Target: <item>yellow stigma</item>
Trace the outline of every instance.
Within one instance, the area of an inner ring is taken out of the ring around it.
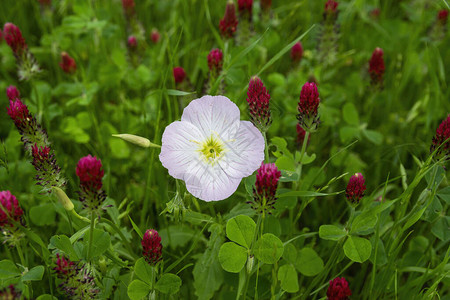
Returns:
[[[201,153],[204,160],[208,163],[212,165],[216,162],[218,158],[220,158],[224,151],[225,150],[223,142],[218,137],[211,135],[211,136],[201,143],[200,144],[199,152]]]

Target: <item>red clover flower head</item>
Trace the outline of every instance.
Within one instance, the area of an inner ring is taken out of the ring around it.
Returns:
[[[369,62],[369,73],[371,77],[372,84],[375,85],[381,85],[382,83],[383,77],[385,70],[385,66],[383,56],[383,51],[381,48],[377,47],[373,52],[373,53]]]
[[[445,141],[450,138],[450,113],[445,120],[443,120],[436,130],[436,135],[433,137],[430,152],[434,152],[439,146],[441,146],[434,156],[438,158],[442,156],[450,156],[450,141],[448,141],[444,144]]]
[[[11,23],[6,23],[3,30],[4,38],[7,43],[10,47],[16,56],[22,56],[27,47],[27,45],[25,41],[19,28],[15,25]]]
[[[63,279],[72,276],[76,273],[77,269],[77,268],[76,264],[58,253],[56,256],[57,256],[56,262],[56,265],[54,269],[56,273],[58,278],[62,278]]]
[[[9,86],[6,91],[9,99],[10,104],[7,108],[7,112],[10,117],[19,131],[22,135],[27,134],[33,133],[34,134],[37,130],[37,126],[35,118],[32,116],[27,107],[20,99],[20,94],[18,90],[15,86]]]
[[[227,3],[225,12],[224,17],[220,20],[219,25],[220,31],[223,37],[228,38],[229,38],[233,37],[235,33],[237,28],[238,22],[236,15],[236,11],[234,2],[232,1],[231,1]]]
[[[352,204],[358,204],[363,196],[366,189],[364,176],[360,173],[354,173],[356,174],[352,175],[348,183],[346,190],[346,197],[348,201]]]
[[[253,76],[250,80],[248,89],[247,94],[247,101],[249,106],[249,110],[250,118],[252,122],[260,131],[264,132],[268,129],[272,122],[271,118],[270,105],[269,107],[270,99],[270,95],[267,90],[262,81],[259,77]]]
[[[150,229],[148,229],[145,233],[141,242],[142,248],[143,246],[143,256],[147,262],[151,265],[154,265],[159,262],[162,258],[162,249],[161,238],[156,230]]]
[[[13,222],[20,222],[21,218],[23,214],[23,211],[19,205],[17,198],[13,195],[12,195],[10,191],[1,191],[0,194],[0,228],[4,228],[6,227],[10,228],[14,227]]]
[[[85,186],[90,188],[88,189],[93,189],[98,190],[102,188],[102,181],[104,174],[104,170],[103,172],[101,160],[94,156],[88,155],[89,156],[82,157],[79,161],[76,168],[76,173],[80,180],[80,185]]]
[[[216,76],[221,72],[223,64],[223,54],[221,50],[216,48],[211,50],[207,57],[209,69],[213,76]]]
[[[181,67],[176,67],[174,68],[173,69],[173,73],[174,79],[176,84],[179,84],[183,82],[186,77],[186,75],[185,70]]]
[[[299,42],[297,42],[291,49],[291,58],[295,63],[299,63],[301,60],[303,56],[303,48],[301,43]]]
[[[102,189],[102,181],[104,173],[102,166],[101,160],[94,156],[88,155],[89,156],[82,157],[79,161],[76,168],[76,174],[80,180],[80,187],[79,196],[84,208],[94,213],[100,214],[100,212],[103,208],[101,206],[106,198],[106,193]]]
[[[134,0],[122,0],[122,4],[123,8],[124,11],[126,16],[130,16],[134,14],[135,12],[135,4]]]
[[[320,101],[317,87],[314,82],[308,82],[303,85],[300,95],[300,100],[298,106],[298,110],[299,114],[297,116],[300,125],[304,130],[312,132],[316,130],[318,126],[319,122],[318,109]]]
[[[281,173],[273,162],[268,164],[262,163],[256,174],[256,181],[255,186],[253,190],[254,197],[253,202],[249,202],[256,211],[262,214],[266,212],[270,214],[272,209],[274,209],[274,205],[276,201],[276,193],[278,185],[279,178],[281,177]]]
[[[448,19],[449,11],[445,9],[438,11],[437,18],[438,22],[442,24],[443,25],[445,25],[446,24]]]
[[[160,39],[160,35],[159,31],[155,28],[153,28],[151,32],[151,33],[150,37],[152,41],[154,44],[158,43]]]
[[[337,277],[329,282],[329,288],[328,286],[327,294],[328,300],[347,300],[352,294],[352,293],[349,287],[348,283],[344,277],[341,278]]]
[[[77,66],[75,60],[66,52],[62,52],[61,55],[61,61],[59,64],[62,70],[66,73],[71,74],[75,73]]]
[[[241,16],[246,18],[251,19],[252,14],[253,0],[238,0],[238,10]]]
[[[138,43],[137,45],[137,40],[135,36],[129,36],[127,41],[128,45],[129,48],[134,50],[135,48],[136,50]]]
[[[374,8],[374,9],[370,11],[370,16],[374,19],[378,19],[379,17],[381,12],[380,8]]]
[[[329,0],[325,3],[324,12],[327,15],[333,15],[337,14],[337,8],[339,3],[337,1],[331,0]]]

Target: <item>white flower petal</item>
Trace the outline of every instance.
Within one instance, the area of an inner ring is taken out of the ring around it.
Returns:
[[[223,200],[231,196],[235,192],[239,185],[241,178],[231,178],[218,164],[212,165],[208,164],[200,160],[196,164],[191,166],[188,172],[184,174],[182,179],[185,181],[187,190],[194,196],[205,201],[216,201]]]
[[[228,140],[236,134],[240,124],[240,112],[238,107],[229,99],[223,96],[211,96],[207,95],[195,100],[191,101],[188,106],[184,110],[181,119],[184,122],[189,122],[198,128],[203,134],[205,138],[209,138],[212,135],[218,135],[223,140]]]
[[[199,146],[197,142],[201,142],[203,139],[203,135],[195,126],[188,122],[176,121],[167,126],[163,134],[161,152],[159,156],[161,162],[164,167],[168,169],[170,175],[175,178],[182,179],[186,172],[186,171],[190,169],[190,165],[197,163],[199,155],[198,150]]]
[[[241,120],[239,129],[234,139],[226,143],[227,151],[222,159],[218,162],[223,170],[232,178],[241,178],[249,176],[260,167],[261,163],[264,159],[264,154],[265,144],[264,139],[261,133],[251,122]]]

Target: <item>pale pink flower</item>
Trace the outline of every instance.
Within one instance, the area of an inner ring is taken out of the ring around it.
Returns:
[[[261,133],[250,121],[240,121],[240,110],[234,103],[224,96],[211,96],[207,95],[193,101],[185,108],[180,121],[176,121],[166,127],[162,137],[162,146],[159,159],[172,177],[185,181],[187,190],[196,197],[205,201],[216,201],[225,199],[232,195],[238,187],[241,179],[250,175],[259,168],[264,158],[264,139]]]

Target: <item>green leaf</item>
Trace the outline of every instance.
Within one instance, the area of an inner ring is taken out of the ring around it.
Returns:
[[[150,286],[143,282],[139,280],[133,280],[128,286],[127,293],[130,299],[133,300],[140,300],[147,296],[151,290]]]
[[[359,126],[360,123],[359,118],[358,112],[356,108],[353,103],[349,102],[345,104],[343,108],[343,119],[350,125]]]
[[[278,169],[283,170],[294,172],[295,170],[295,160],[291,157],[286,156],[282,156],[278,158],[277,159],[275,163]]]
[[[282,289],[289,293],[295,293],[299,291],[298,278],[297,272],[296,271],[294,267],[290,264],[286,264],[286,265],[281,266],[278,271],[278,279],[280,280]]]
[[[134,269],[134,272],[139,279],[150,285],[153,281],[154,272],[153,271],[153,267],[148,264],[143,257],[136,261]]]
[[[355,127],[348,126],[344,126],[339,129],[339,133],[341,141],[345,143],[354,138],[359,138],[359,132],[360,132],[359,128]]]
[[[339,227],[332,225],[323,225],[319,227],[319,237],[325,240],[328,240],[337,241],[346,236],[347,232],[343,229]]]
[[[143,234],[141,230],[139,228],[131,218],[129,215],[129,219],[131,223],[133,228],[138,235],[139,235],[140,239],[144,238],[143,237]]]
[[[245,215],[240,215],[230,219],[227,223],[226,228],[226,232],[227,236],[230,240],[235,242],[249,249],[255,233],[256,224],[251,218]]]
[[[416,212],[409,218],[405,224],[402,229],[404,231],[415,224],[421,217],[425,211],[427,207],[426,206]]]
[[[377,131],[365,129],[361,131],[367,138],[370,141],[376,145],[381,145],[381,144],[383,140],[383,135]]]
[[[9,260],[4,260],[0,261],[0,280],[3,280],[13,278],[19,276],[21,273],[15,264],[15,263]]]
[[[162,275],[160,279],[158,281],[155,286],[156,289],[165,294],[173,294],[178,292],[180,287],[182,283],[181,279],[177,275],[169,273],[165,273],[167,274]]]
[[[254,253],[255,257],[262,262],[268,264],[273,264],[277,262],[281,257],[283,253],[284,247],[282,241],[274,235],[269,233],[266,233],[257,241],[255,246]]]
[[[443,200],[448,204],[450,204],[450,186],[445,188],[444,188],[438,191],[437,196]]]
[[[54,204],[49,203],[45,203],[37,206],[33,206],[30,210],[30,217],[32,222],[38,226],[51,225],[55,223],[56,212],[54,206]]]
[[[227,242],[222,245],[219,251],[219,261],[221,265],[224,270],[233,273],[239,273],[244,266],[247,260],[248,252],[245,248],[238,245],[232,242]]]
[[[176,225],[172,225],[167,228],[160,230],[159,233],[163,242],[163,246],[169,246],[174,249],[178,247],[183,247],[192,240],[196,236],[197,232],[190,228],[186,226],[182,227]]]
[[[42,279],[44,272],[44,266],[40,265],[33,268],[27,272],[23,274],[22,275],[21,280],[24,281],[38,281]]]
[[[302,157],[301,162],[304,166],[305,165],[312,163],[316,158],[316,154],[314,153],[309,156],[305,151],[303,158]],[[301,153],[298,151],[296,151],[295,154],[295,161],[299,163],[300,163],[300,157]]]
[[[314,276],[318,274],[323,270],[324,266],[323,260],[319,257],[317,253],[311,248],[306,247],[306,248],[301,249],[298,253],[297,261],[295,265],[297,269],[301,273],[306,276]]]
[[[110,235],[106,232],[102,230],[94,228],[92,246],[90,256],[91,254],[91,258],[100,256],[102,254],[110,247],[111,241]],[[85,250],[88,251],[90,230],[87,230],[84,236]]]
[[[294,172],[290,172],[285,170],[280,170],[281,174],[281,176],[279,180],[281,182],[296,182],[299,180],[299,176],[298,173]]]
[[[376,215],[375,215],[370,212],[366,213],[362,213],[356,217],[355,218],[352,224],[350,233],[354,234],[353,233],[361,235],[365,235],[371,233],[371,232],[376,224],[378,219]]]
[[[184,96],[194,94],[194,92],[188,92],[177,90],[171,89],[167,89],[166,91],[168,95],[173,96]]]
[[[51,236],[50,243],[51,245],[67,254],[68,255],[70,260],[75,261],[79,260],[79,258],[70,240],[67,236],[63,235],[56,235],[52,237]]]
[[[371,256],[372,246],[369,240],[360,237],[354,236],[349,236],[345,243],[343,247],[345,255],[352,261],[361,263],[365,261]]]
[[[432,227],[431,231],[435,236],[441,240],[441,241],[446,242],[450,240],[450,216],[441,216]]]
[[[284,246],[283,258],[289,262],[290,263],[295,265],[298,255],[297,250],[293,244],[291,243],[289,243]]]

